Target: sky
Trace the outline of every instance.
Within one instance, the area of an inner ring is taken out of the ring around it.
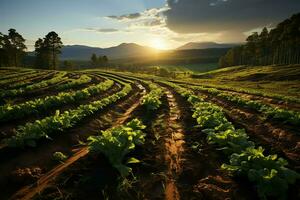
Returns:
[[[222,43],[239,43],[244,41],[251,32],[260,30],[264,27],[273,28],[279,22],[289,17],[293,14],[300,12],[300,0],[0,0],[0,32],[6,34],[9,28],[15,28],[26,40],[26,44],[29,50],[33,50],[35,41],[39,38],[43,38],[48,32],[53,31],[57,32],[65,45],[72,45],[77,44],[104,48],[118,45],[122,43],[135,43],[161,49],[170,49],[175,48],[189,42],[206,42],[210,41]]]

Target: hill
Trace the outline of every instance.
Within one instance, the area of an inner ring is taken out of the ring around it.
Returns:
[[[201,64],[214,63],[216,66],[218,62],[218,59],[228,51],[228,48],[222,48],[218,49],[201,49],[183,50],[179,50],[161,51],[151,55],[143,56],[130,57],[126,58],[111,60],[111,63],[121,64],[124,65],[124,64],[144,66],[151,65],[177,65],[198,64],[203,63]]]
[[[80,45],[68,45],[63,47],[62,49],[62,53],[60,57],[63,60],[89,60],[92,54],[94,53],[98,55],[105,55],[112,59],[116,59],[129,57],[136,56],[145,56],[149,54],[152,54],[158,50],[156,50],[152,48],[143,46],[133,43],[123,43],[119,45],[114,47],[106,48],[92,47]]]
[[[300,91],[299,87],[300,83],[300,64],[296,65],[279,65],[257,66],[237,66],[224,68],[203,73],[196,74],[192,75],[191,80],[184,80],[193,83],[197,83],[207,85],[211,85],[219,87],[225,87],[237,90],[249,90],[260,93],[281,95],[294,98],[300,98]]]
[[[210,42],[192,42],[188,43],[184,45],[177,48],[177,50],[181,50],[194,49],[202,49],[219,48],[231,48],[235,46],[237,46],[240,44],[231,44],[227,43],[229,44],[224,43],[220,44],[222,43]]]

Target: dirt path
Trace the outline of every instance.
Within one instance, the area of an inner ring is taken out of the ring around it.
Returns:
[[[182,155],[184,151],[183,145],[184,143],[184,134],[181,122],[180,123],[181,114],[180,110],[174,96],[168,89],[166,92],[169,108],[170,109],[168,121],[167,120],[168,128],[168,134],[165,139],[165,161],[167,164],[167,168],[166,177],[167,175],[165,193],[166,200],[180,200],[180,195],[177,186],[176,181],[182,170]]]
[[[81,158],[85,157],[88,153],[88,147],[84,146],[85,147],[75,148],[71,150],[76,152],[76,153],[66,161],[63,163],[57,166],[41,177],[39,179],[36,183],[29,186],[26,186],[20,190],[11,197],[11,199],[18,199],[27,200],[31,199],[37,194],[44,190],[49,184],[50,183],[54,181],[57,176],[58,176],[64,171],[71,165],[73,164]],[[123,114],[118,117],[114,118],[113,126],[115,126],[119,125],[123,123],[130,117],[132,112],[140,105],[141,95],[144,95],[146,91],[143,87],[139,85],[138,87],[143,90],[140,93],[139,97],[136,101],[127,103],[126,106],[130,105]],[[90,126],[94,131],[99,132],[100,128],[96,124],[100,121],[95,120],[91,121],[92,126]],[[109,113],[107,114],[111,114],[113,113]]]

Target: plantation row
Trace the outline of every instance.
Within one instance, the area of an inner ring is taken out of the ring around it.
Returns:
[[[50,73],[50,75],[55,73],[52,72],[30,72],[29,74],[25,74],[25,75],[19,77],[11,78],[0,81],[0,85],[4,86],[8,86],[6,87],[9,88],[22,87],[22,86],[27,84],[30,83],[32,78],[39,78],[44,76],[48,76]]]
[[[3,98],[12,97],[23,94],[27,92],[49,86],[50,85],[58,83],[62,81],[64,81],[68,79],[68,77],[65,77],[66,73],[65,72],[61,72],[61,73],[56,74],[52,79],[46,80],[22,87],[17,89],[6,90],[0,93],[0,97]]]
[[[192,86],[191,88],[199,91],[203,91],[221,98],[237,105],[245,108],[249,108],[261,113],[266,117],[270,119],[279,120],[280,120],[285,123],[287,123],[293,125],[300,126],[300,112],[294,111],[289,110],[271,106],[263,103],[259,101],[245,99],[236,95],[230,94],[227,93],[214,88],[207,88],[199,86]]]
[[[54,108],[81,100],[86,99],[90,97],[108,89],[115,83],[110,80],[104,82],[94,86],[94,85],[90,86],[87,88],[77,91],[66,92],[62,92],[52,96],[48,96],[23,103],[14,105],[7,104],[3,106],[0,106],[0,121],[5,122],[3,121],[8,121],[14,119],[19,119],[31,114],[37,114],[42,112],[46,112],[49,109]]]
[[[298,103],[299,105],[300,101],[299,98],[295,97],[281,95],[279,94],[263,92],[259,90],[242,88],[231,87],[226,85],[221,85],[209,84],[203,83],[205,84],[196,84],[178,81],[172,81],[172,82],[180,84],[184,84],[188,86],[192,85],[195,86],[203,86],[207,88],[213,88],[221,90],[230,91],[247,94],[254,95],[255,95],[272,99],[277,99],[275,100],[283,101],[289,103]]]
[[[227,120],[224,113],[221,108],[211,103],[205,102],[201,97],[194,95],[192,91],[183,88],[175,84],[167,82],[162,82],[172,87],[192,105],[193,109],[193,116],[197,121],[198,125],[204,130],[201,131],[207,135],[207,141],[217,145],[228,156],[230,164],[223,164],[221,168],[238,175],[246,177],[252,182],[255,183],[259,195],[261,199],[266,199],[267,197],[286,198],[288,187],[291,184],[295,183],[296,180],[300,178],[299,174],[287,168],[288,163],[284,159],[279,158],[275,155],[264,155],[264,149],[261,147],[255,147],[254,142],[250,141],[244,129],[236,129],[232,123]]]
[[[30,77],[37,75],[37,72],[32,70],[33,71],[29,70],[31,71],[27,71],[17,72],[13,71],[12,73],[8,74],[4,73],[2,72],[4,71],[0,71],[0,72],[2,75],[2,77],[0,77],[0,82],[1,84],[6,82],[8,83],[12,81],[9,79],[12,79],[16,81],[17,80],[19,80],[16,78],[25,77],[23,76]],[[8,73],[11,71],[9,69]]]
[[[132,157],[128,158],[124,165],[124,158],[131,152],[135,150],[136,145],[142,145],[145,141],[145,134],[142,130],[146,128],[139,119],[135,119],[123,125],[121,125],[108,130],[103,131],[97,136],[90,136],[88,139],[89,142],[88,145],[91,153],[97,153],[97,154],[101,153],[105,155],[109,160],[112,166],[118,170],[123,177],[128,176],[132,169],[125,164],[136,163],[140,161],[137,159]]]
[[[130,84],[122,83],[124,87],[121,91],[114,94],[103,99],[94,101],[88,104],[82,105],[75,109],[64,111],[66,112],[61,113],[57,110],[55,115],[38,120],[33,123],[28,123],[17,130],[16,135],[11,138],[5,140],[5,143],[12,147],[18,146],[22,146],[26,145],[31,146],[35,146],[38,139],[43,138],[48,138],[52,134],[56,132],[60,132],[75,125],[84,118],[91,115],[96,112],[124,97],[132,90]],[[101,83],[95,86],[92,86],[77,93],[68,94],[74,96],[62,96],[65,97],[64,101],[57,101],[61,103],[67,101],[76,101],[76,98],[85,98],[91,95],[91,93],[98,93],[104,91],[108,89],[113,85],[113,81],[108,80],[103,83]],[[40,105],[46,105],[45,103]],[[78,94],[78,96],[74,95]]]

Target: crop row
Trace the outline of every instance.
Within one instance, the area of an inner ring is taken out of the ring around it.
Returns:
[[[57,90],[65,90],[73,88],[78,86],[84,84],[88,83],[92,81],[92,78],[90,76],[86,75],[82,75],[77,79],[68,79],[68,82],[64,84],[59,85],[57,86]]]
[[[5,122],[3,121],[8,121],[14,119],[19,119],[31,114],[37,114],[43,112],[47,112],[48,109],[57,107],[89,98],[89,97],[100,93],[110,88],[115,82],[111,80],[107,80],[96,85],[93,85],[81,90],[68,92],[61,92],[56,95],[48,96],[41,98],[36,99],[19,104],[13,105],[9,104],[3,105],[5,106],[0,106],[0,121]]]
[[[20,126],[13,137],[4,140],[4,143],[11,147],[34,146],[36,145],[36,141],[42,138],[49,138],[51,134],[63,131],[74,126],[84,118],[92,115],[96,112],[101,110],[107,106],[126,96],[132,89],[131,84],[122,83],[124,86],[122,90],[112,95],[99,100],[94,101],[88,104],[81,105],[74,109],[69,110],[62,113],[58,110],[56,111],[55,115],[44,118],[45,119],[37,120],[32,123],[28,123],[23,126]]]
[[[91,136],[88,138],[89,144],[89,149],[91,153],[97,153],[95,154],[101,153],[105,155],[109,160],[112,166],[117,169],[120,173],[122,177],[128,176],[132,169],[126,165],[126,164],[139,162],[139,160],[135,158],[131,157],[127,160],[125,165],[122,160],[124,160],[126,155],[127,155],[135,149],[136,145],[140,145],[144,144],[146,134],[142,130],[146,128],[142,123],[142,122],[137,119],[134,119],[124,125],[122,125],[103,131],[101,131],[99,135],[95,136]]]
[[[57,74],[51,79],[47,80],[45,80],[29,85],[16,89],[6,90],[0,93],[0,96],[1,98],[12,97],[37,89],[38,89],[52,85],[68,79],[68,77],[66,77],[67,72],[61,72]]]
[[[256,188],[261,199],[265,199],[268,197],[273,197],[281,199],[285,199],[286,197],[289,184],[295,183],[296,179],[300,179],[300,175],[294,171],[287,168],[288,163],[284,159],[276,157],[278,155],[265,155],[263,147],[255,147],[254,142],[250,141],[249,138],[244,129],[236,129],[232,123],[228,121],[221,107],[215,105],[204,101],[203,98],[194,95],[192,91],[182,88],[174,83],[165,83],[172,87],[188,101],[193,106],[193,116],[196,120],[199,126],[203,129],[202,132],[207,134],[207,140],[211,143],[218,145],[229,158],[231,164],[223,164],[221,168],[234,174],[243,176],[248,178],[251,182],[255,183]]]
[[[293,103],[300,103],[300,102],[299,98],[295,97],[282,95],[268,92],[255,89],[245,88],[240,88],[232,87],[224,85],[206,84],[204,84],[200,85],[209,88],[216,88],[222,90],[234,91],[235,92],[244,93],[264,97],[281,100],[286,102]],[[181,82],[187,84],[189,83]]]
[[[217,96],[221,98],[236,104],[243,107],[252,109],[263,114],[268,118],[277,120],[281,120],[286,123],[288,123],[294,125],[300,126],[300,112],[294,111],[289,110],[277,107],[272,107],[274,106],[267,105],[259,101],[245,99],[236,95],[229,94],[227,93],[214,88],[206,88],[198,86],[193,86],[192,88],[200,91],[204,91]]]
[[[20,78],[15,78],[17,79],[13,81],[15,82],[5,83],[6,89],[11,89],[16,88],[23,87],[27,85],[34,84],[34,83],[36,80],[33,81],[32,79],[44,79],[49,77],[57,73],[53,72],[50,72],[52,73],[46,72],[40,72],[34,75],[29,76],[25,76]]]
[[[153,111],[159,108],[162,103],[161,101],[161,97],[162,97],[164,92],[162,88],[156,84],[151,81],[149,81],[134,77],[130,76],[127,76],[123,74],[122,73],[121,77],[125,77],[128,81],[128,79],[137,81],[141,82],[149,86],[150,91],[147,95],[143,96],[141,103],[141,104],[145,106],[148,111]]]
[[[6,79],[0,81],[0,85],[5,85],[20,82],[18,81],[23,81],[30,78],[39,76],[44,75],[51,73],[52,72],[40,72],[36,71],[32,73],[32,72],[25,73],[24,75]]]
[[[141,105],[145,105],[148,111],[152,111],[158,109],[162,103],[161,100],[162,95],[163,97],[163,91],[161,87],[160,87],[156,84],[149,81],[147,81],[148,85],[150,89],[150,92],[146,95],[143,98],[141,103],[143,104]]]
[[[1,85],[3,81],[4,82],[8,80],[16,78],[25,76],[35,74],[38,72],[34,71],[24,71],[20,72],[18,71],[14,71],[14,73],[9,74],[5,75],[7,74],[2,74],[2,77],[0,77],[0,83]]]

